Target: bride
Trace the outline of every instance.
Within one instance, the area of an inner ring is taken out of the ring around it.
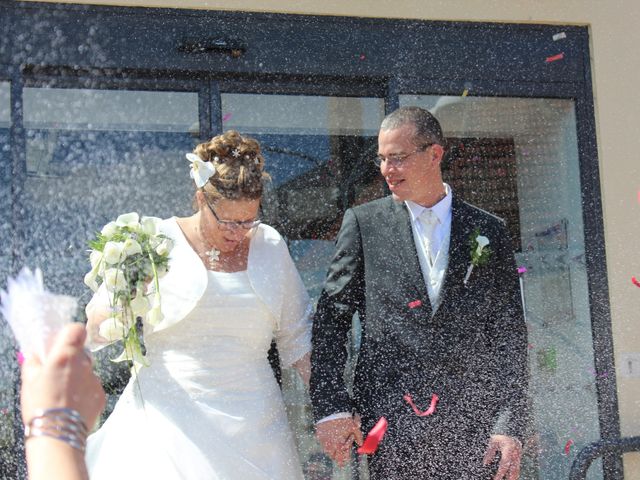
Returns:
[[[88,441],[86,456],[91,479],[193,479],[290,480],[303,478],[292,435],[287,422],[282,396],[266,356],[274,337],[284,366],[294,365],[308,385],[310,340],[310,301],[283,240],[275,229],[261,223],[258,215],[264,182],[268,178],[258,142],[231,130],[195,147],[194,154],[187,154],[196,186],[194,215],[184,218],[173,217],[161,222],[160,230],[174,241],[168,272],[160,281],[163,319],[156,327],[145,325],[145,342],[149,367],[143,367],[129,383],[106,422]],[[106,290],[99,290],[87,306],[88,330],[94,345],[107,343],[98,333],[100,323],[110,315]]]

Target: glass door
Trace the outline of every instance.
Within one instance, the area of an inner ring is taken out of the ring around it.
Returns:
[[[15,358],[15,352],[11,333],[4,319],[0,317],[0,370],[2,374],[0,378],[0,471],[10,476],[17,476],[17,463],[12,452],[18,447],[19,434],[21,425],[14,413],[15,384],[18,374]],[[4,285],[11,269],[12,239],[11,223],[13,202],[11,194],[12,156],[10,139],[11,135],[11,82],[0,80],[0,203],[3,207],[0,211],[0,236],[3,240],[0,244],[0,284]]]
[[[47,287],[52,291],[74,296],[79,299],[81,317],[92,292],[82,283],[88,268],[87,242],[102,226],[122,213],[134,211],[146,216],[184,216],[190,213],[193,190],[185,154],[193,149],[200,136],[198,91],[158,91],[143,89],[116,90],[74,87],[29,86],[23,89],[23,102],[26,154],[26,175],[17,200],[19,213],[14,224],[20,239],[20,249],[15,252],[18,264],[42,268]],[[96,353],[96,365],[109,399],[102,419],[107,417],[130,376],[125,364],[110,362],[118,353],[117,346],[110,346]]]
[[[26,133],[26,176],[20,201],[21,234],[23,264],[42,267],[49,289],[77,296],[88,293],[82,281],[87,265],[87,240],[104,224],[123,212],[136,211],[143,215],[166,217],[190,212],[191,193],[185,152],[191,151],[199,136],[198,93],[181,91],[107,90],[88,88],[55,88],[34,86],[23,90],[24,125]]]
[[[526,455],[522,479],[567,479],[575,455],[586,445],[600,438],[596,381],[599,376],[614,373],[595,371],[585,255],[585,243],[574,101],[566,99],[481,97],[421,95],[400,95],[400,105],[419,105],[428,109],[440,120],[448,140],[448,152],[445,163],[445,179],[463,199],[507,220],[519,267],[528,334],[531,381],[530,398],[533,421],[525,447]],[[598,463],[589,470],[589,478],[602,478],[602,467]]]
[[[345,208],[383,196],[385,192],[382,180],[372,160],[377,151],[377,131],[384,114],[384,98],[370,97],[324,96],[238,93],[221,93],[221,112],[224,130],[234,129],[258,139],[263,149],[267,168],[273,178],[263,206],[265,220],[277,229],[287,240],[293,258],[314,303],[320,295],[334,247],[334,239],[340,227]],[[282,371],[282,384],[291,423],[296,436],[306,479],[345,479],[357,474],[352,467],[337,469],[329,458],[323,455],[315,437],[308,395],[297,374],[287,369]]]

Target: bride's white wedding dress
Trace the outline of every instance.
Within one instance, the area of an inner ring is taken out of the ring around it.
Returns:
[[[271,342],[278,333],[273,316],[253,290],[247,272],[226,273],[207,271],[207,288],[196,305],[184,319],[148,337],[146,341],[150,365],[139,372],[138,383],[130,382],[107,421],[89,440],[87,459],[91,480],[117,479],[262,480],[270,479],[286,480],[303,478],[297,453],[287,421],[281,393],[266,356]]]

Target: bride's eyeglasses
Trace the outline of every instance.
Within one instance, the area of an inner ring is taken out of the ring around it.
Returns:
[[[238,230],[236,229],[250,230],[255,227],[257,227],[261,223],[261,219],[257,218],[253,220],[239,221],[223,220],[219,218],[214,209],[205,198],[205,202],[216,220],[220,228],[227,230]]]

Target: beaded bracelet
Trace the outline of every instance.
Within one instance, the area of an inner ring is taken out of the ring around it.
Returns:
[[[39,409],[35,411],[35,415],[25,426],[25,439],[38,436],[46,436],[60,440],[83,452],[85,449],[88,432],[87,428],[80,414],[75,410],[68,408],[56,408],[52,409]]]

